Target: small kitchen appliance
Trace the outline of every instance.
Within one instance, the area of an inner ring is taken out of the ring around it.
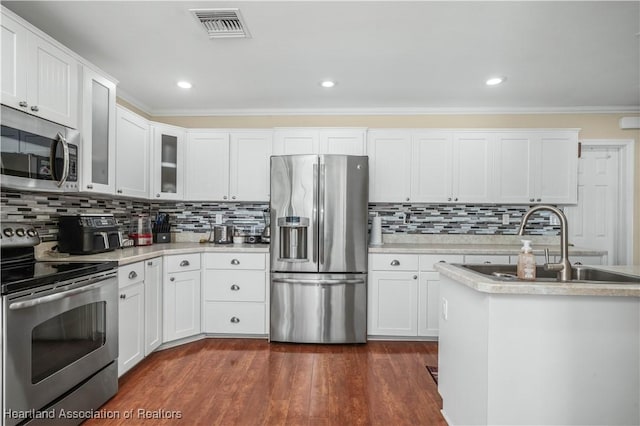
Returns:
[[[78,214],[74,215],[64,215],[59,217],[58,251],[77,255],[101,253],[114,250],[121,247],[121,239],[116,221],[113,215],[101,214]]]
[[[214,233],[214,237],[213,242],[216,244],[233,244],[234,225],[215,225],[213,229]]]
[[[171,238],[170,229],[171,225],[169,219],[169,214],[165,213],[158,213],[158,214],[152,228],[153,236],[153,243],[171,243]]]
[[[153,237],[151,225],[151,221],[149,217],[145,215],[141,215],[131,220],[131,226],[129,232],[129,236],[134,242],[134,246],[145,246],[153,244]]]

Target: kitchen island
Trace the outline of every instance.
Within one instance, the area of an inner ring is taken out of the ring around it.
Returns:
[[[434,266],[441,274],[440,297],[439,378],[438,388],[443,400],[443,414],[450,425],[477,424],[581,424],[640,424],[640,266],[600,268],[618,270],[638,277],[638,281],[624,284],[499,281],[472,271],[459,265],[438,264]]]

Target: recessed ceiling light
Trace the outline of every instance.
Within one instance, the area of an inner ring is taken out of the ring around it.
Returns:
[[[489,78],[486,82],[486,85],[491,86],[499,85],[499,84],[503,83],[506,79],[506,77],[491,77],[493,78]]]
[[[336,83],[333,81],[329,80],[325,80],[321,82],[320,85],[325,88],[330,88],[334,87]]]
[[[192,88],[192,84],[190,82],[184,81],[180,81],[177,83],[178,87],[185,89],[189,89]]]

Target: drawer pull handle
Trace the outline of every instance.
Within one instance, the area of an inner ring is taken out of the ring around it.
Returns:
[[[131,271],[128,275],[129,280],[130,279],[134,279],[138,276],[136,272],[135,271]]]
[[[489,261],[484,261],[484,264],[490,264],[493,262]]]
[[[390,264],[392,266],[399,266],[400,264],[400,262],[399,261],[394,259]]]
[[[236,291],[240,290],[240,287],[238,285],[234,284],[233,285],[232,284],[230,288],[232,291]]]
[[[236,324],[240,322],[240,319],[234,316],[230,320],[230,322]]]
[[[120,299],[124,299],[122,300],[126,299],[126,294],[121,294],[120,297]]]
[[[581,264],[582,266],[582,262],[578,261],[573,263],[575,264],[574,265],[580,266]]]
[[[231,262],[232,265],[239,265],[240,263],[241,262],[237,259],[232,259]]]
[[[180,266],[183,267],[189,266],[190,264],[188,260],[184,260],[180,262]]]
[[[441,260],[437,263],[446,263],[446,261],[445,260]]]

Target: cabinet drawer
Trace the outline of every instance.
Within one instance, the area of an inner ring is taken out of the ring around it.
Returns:
[[[394,254],[375,254],[370,257],[371,264],[370,267],[372,270],[393,271],[418,271],[418,255]]]
[[[143,282],[145,278],[144,269],[144,262],[138,262],[131,264],[122,266],[118,268],[118,278],[119,288],[121,289],[129,285],[140,282]]]
[[[189,271],[198,270],[200,269],[200,253],[194,253],[192,254],[178,255],[166,256],[166,262],[167,268],[166,272],[169,273]]]
[[[206,253],[204,256],[204,260],[205,268],[216,269],[256,269],[265,270],[265,253]]]
[[[435,269],[433,265],[436,263],[444,262],[445,263],[463,263],[463,255],[450,255],[446,254],[444,255],[436,254],[431,255],[420,255],[420,271],[434,271]]]
[[[210,301],[240,301],[265,302],[265,272],[253,270],[249,271],[217,270],[208,269],[205,273],[205,281],[203,287],[203,295],[205,300]]]
[[[262,303],[240,302],[205,302],[204,325],[206,333],[254,334],[265,334],[265,305]]]

